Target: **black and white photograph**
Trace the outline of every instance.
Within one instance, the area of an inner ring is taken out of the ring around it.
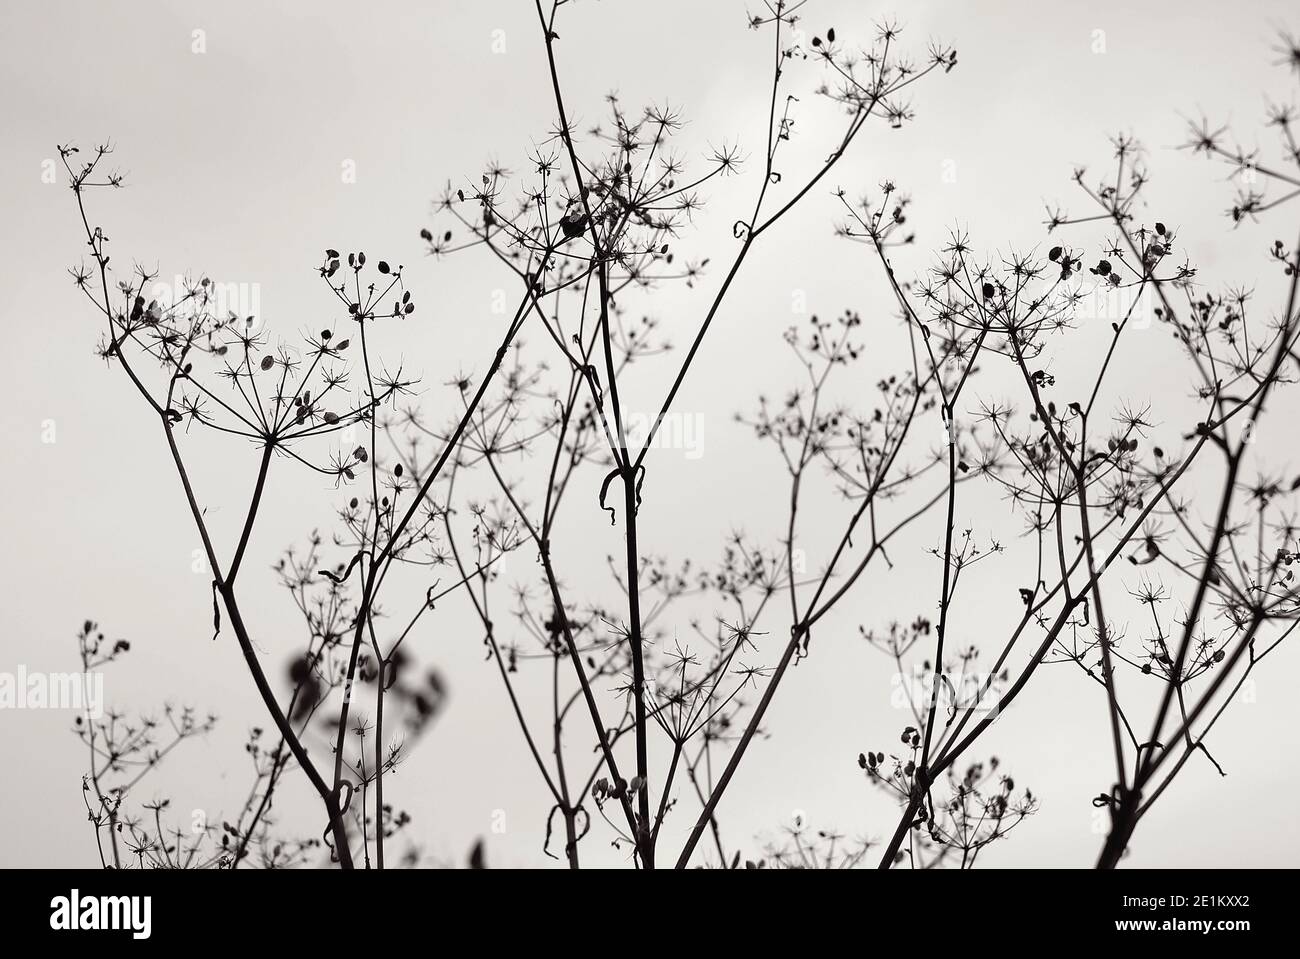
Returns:
[[[0,878],[6,929],[56,945],[195,944],[216,915],[257,912],[267,946],[399,948],[436,900],[443,935],[534,923],[540,948],[575,947],[603,924],[623,939],[796,922],[860,922],[873,943],[967,941],[1022,948],[1047,940],[1234,945],[1285,928],[1284,872],[1300,864],[1300,578],[1300,8],[1277,2],[986,0],[139,0],[0,1],[4,507],[0,654]]]

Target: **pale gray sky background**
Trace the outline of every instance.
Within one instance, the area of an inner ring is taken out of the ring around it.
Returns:
[[[140,260],[170,277],[187,271],[256,288],[267,328],[292,339],[334,313],[314,270],[326,246],[401,262],[421,308],[383,343],[424,378],[426,409],[446,411],[448,378],[485,367],[501,329],[491,298],[513,281],[484,255],[442,263],[423,258],[418,234],[443,183],[475,176],[488,158],[517,170],[554,121],[543,51],[531,2],[125,4],[5,1],[0,7],[0,232],[4,465],[0,670],[74,670],[76,628],[88,616],[135,647],[105,678],[108,701],[134,710],[169,699],[219,713],[218,731],[180,753],[155,785],[177,811],[233,812],[248,786],[241,744],[248,726],[269,724],[230,633],[212,643],[210,579],[191,570],[197,539],[156,427],[124,379],[92,354],[101,325],[66,276],[85,248],[66,178],[41,180],[56,143],[113,140],[128,189],[92,195],[92,220],[105,226],[117,264]],[[834,239],[837,184],[856,196],[890,177],[911,194],[918,246],[894,258],[901,273],[921,271],[949,225],[967,226],[975,245],[995,251],[1044,243],[1043,202],[1082,209],[1069,178],[1074,164],[1109,165],[1108,134],[1131,131],[1148,146],[1150,217],[1176,222],[1204,275],[1260,290],[1260,310],[1275,309],[1277,281],[1260,254],[1275,237],[1293,238],[1294,211],[1230,232],[1226,170],[1179,150],[1185,115],[1231,120],[1248,146],[1272,144],[1261,123],[1266,95],[1288,100],[1295,85],[1271,49],[1278,26],[1298,26],[1289,3],[809,2],[805,28],[866,40],[872,18],[896,14],[918,55],[932,36],[956,45],[959,67],[914,89],[916,120],[901,131],[872,127],[829,179],[751,257],[676,406],[702,418],[701,456],[656,452],[643,515],[645,552],[712,562],[735,527],[777,544],[786,492],[776,454],[730,418],[797,381],[782,335],[799,290],[822,316],[856,308],[867,323],[872,377],[905,362],[893,305],[865,248]],[[858,638],[857,629],[934,610],[936,520],[907,542],[896,570],[862,585],[818,637],[813,655],[791,674],[720,812],[726,838],[750,854],[801,809],[813,827],[887,837],[897,813],[857,770],[856,754],[895,742],[906,715],[889,707],[890,663]],[[716,190],[684,252],[726,260],[762,157],[769,40],[745,28],[744,2],[585,0],[563,9],[557,46],[569,107],[584,125],[598,118],[610,89],[628,105],[669,101],[689,120],[680,142],[693,155],[736,140],[752,163]],[[451,602],[413,650],[448,679],[449,707],[388,787],[429,860],[460,862],[479,835],[492,865],[539,864],[547,799],[467,609]],[[1216,732],[1228,778],[1195,761],[1137,834],[1132,865],[1289,865],[1297,862],[1295,649],[1283,651]],[[1042,799],[1043,811],[987,854],[988,865],[1091,865],[1102,840],[1089,798],[1111,786],[1108,734],[1100,694],[1077,670],[1044,669],[985,745]],[[79,790],[85,757],[65,712],[0,711],[0,865],[94,865],[97,857]],[[273,676],[299,645],[300,623],[267,569],[284,547],[329,524],[341,494],[317,477],[280,463],[249,556],[243,600]],[[1174,446],[1188,410],[1185,367],[1168,335],[1151,331],[1116,369],[1114,401],[1152,402],[1161,434]],[[228,547],[257,464],[255,452],[205,436],[192,446],[199,491]],[[598,560],[622,541],[595,504],[597,475],[570,507],[567,579],[591,599],[616,600]],[[962,595],[954,631],[989,649],[1016,608],[1014,556]],[[802,95],[798,142],[808,158],[826,152],[839,122],[833,108],[811,96],[821,71],[809,63],[791,83]],[[722,271],[695,289],[657,297],[653,310],[675,343],[686,342]],[[1295,391],[1274,404],[1258,445],[1288,476],[1295,468]],[[629,375],[630,408],[654,409],[676,367],[676,356],[646,364]],[[996,497],[973,498],[959,522],[1005,539],[1022,526]],[[1059,376],[1091,368],[1109,327],[1084,328],[1054,368]],[[592,861],[618,862],[599,833],[582,847]],[[811,513],[840,523],[845,506],[828,495]],[[285,792],[282,820],[308,796],[297,780]],[[547,677],[539,672],[529,701],[543,706]]]

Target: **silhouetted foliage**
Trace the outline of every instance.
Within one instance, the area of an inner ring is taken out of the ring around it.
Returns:
[[[289,865],[309,861],[316,843],[269,839],[271,796],[286,770],[307,777],[320,800],[328,853],[343,866],[385,866],[385,844],[410,822],[386,797],[391,774],[449,701],[441,673],[417,664],[413,639],[444,601],[465,603],[551,805],[537,814],[538,849],[577,868],[583,842],[609,842],[637,866],[707,864],[728,867],[974,866],[989,845],[1022,827],[1039,803],[997,757],[975,758],[984,733],[1046,664],[1072,663],[1099,694],[1115,757],[1093,802],[1111,816],[1099,865],[1116,865],[1145,813],[1189,761],[1220,763],[1205,740],[1244,681],[1297,625],[1295,489],[1250,443],[1275,389],[1295,378],[1299,252],[1280,239],[1263,252],[1279,283],[1256,294],[1197,272],[1174,210],[1145,212],[1146,164],[1135,140],[1117,137],[1106,175],[1072,174],[1090,209],[1082,217],[1048,209],[1049,248],[989,255],[961,229],[936,248],[930,269],[911,282],[894,270],[896,250],[916,247],[906,194],[889,180],[858,203],[827,179],[870,127],[886,132],[912,121],[911,88],[954,69],[956,51],[936,44],[910,60],[897,25],[885,21],[861,47],[828,27],[799,43],[800,4],[776,0],[748,22],[770,44],[770,105],[752,157],[727,145],[692,163],[676,151],[683,119],[665,106],[631,110],[611,94],[603,121],[580,133],[565,104],[557,20],[565,4],[536,5],[554,110],[520,176],[497,164],[443,191],[420,238],[433,257],[481,255],[515,282],[517,303],[482,374],[462,374],[429,404],[402,365],[385,366],[370,342],[374,325],[408,320],[416,308],[403,264],[327,249],[317,270],[337,317],[297,346],[271,342],[251,317],[216,317],[206,279],[170,304],[147,300],[150,272],[111,272],[107,237],[86,212],[90,189],[122,183],[100,169],[110,150],[62,148],[94,265],[72,273],[105,324],[99,353],[130,379],[159,425],[213,572],[213,627],[234,636],[274,724],[249,739],[256,780],[245,809],[219,839],[183,837],[124,818],[127,786],[105,784],[131,761],[157,762],[151,736],[96,725],[86,801],[98,834],[124,835],[137,865]],[[852,309],[787,331],[803,379],[736,414],[771,453],[774,478],[762,484],[785,533],[772,544],[736,532],[711,562],[652,553],[637,514],[661,489],[654,451],[686,378],[710,376],[700,349],[753,249],[798,204],[831,193],[843,240],[860,244],[892,291],[897,323]],[[912,621],[858,627],[900,680],[899,728],[862,730],[861,774],[900,807],[880,842],[794,826],[750,856],[721,829],[722,800],[793,666],[808,656],[835,656],[844,598],[888,574],[903,531],[926,530],[934,572]],[[274,569],[306,624],[306,645],[278,670],[264,670],[236,585],[273,464],[340,489],[335,528],[285,553]],[[231,554],[220,554],[182,452],[205,431],[258,449],[254,490]],[[1178,344],[1199,413],[1109,404],[1117,363],[1148,318]],[[1300,193],[1291,110],[1273,109],[1267,121],[1282,133],[1286,171],[1264,166],[1203,123],[1188,145],[1285,194],[1245,187],[1230,209],[1234,223],[1263,216]],[[750,200],[734,215],[732,250],[691,259],[692,218],[713,180],[746,176]],[[609,596],[582,597],[562,571],[588,548],[582,530],[598,523],[621,527],[624,553],[607,557]],[[1119,303],[1106,352],[1085,377],[1058,372],[1076,325],[1098,297]],[[805,169],[787,155],[814,69],[841,125],[817,136],[825,159]],[[997,564],[1014,627],[975,623],[959,600],[976,564]],[[653,318],[655,295],[677,283],[712,291],[678,352]],[[634,364],[667,365],[669,387],[642,429],[620,389]],[[864,378],[862,359],[894,350],[894,372]],[[832,502],[839,520],[810,525],[807,503]],[[206,728],[184,711],[172,724],[178,741]],[[307,756],[309,735],[330,743],[333,763]],[[550,691],[544,711],[519,689],[534,680]],[[82,637],[83,661],[101,655],[89,625]],[[685,837],[665,852],[670,821]],[[467,864],[486,866],[481,839]]]

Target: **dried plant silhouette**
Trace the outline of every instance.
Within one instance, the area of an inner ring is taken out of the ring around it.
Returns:
[[[536,814],[538,849],[576,869],[591,843],[612,844],[635,867],[973,867],[994,841],[1031,831],[1038,799],[1008,774],[1014,762],[984,753],[983,736],[1046,665],[1074,664],[1114,747],[1092,803],[1110,817],[1097,865],[1116,866],[1148,811],[1190,762],[1227,772],[1211,734],[1244,682],[1297,625],[1295,489],[1256,438],[1273,396],[1296,377],[1298,245],[1281,240],[1261,252],[1276,282],[1252,292],[1196,270],[1174,214],[1147,215],[1145,154],[1132,138],[1116,139],[1104,174],[1073,173],[1083,211],[1049,210],[1045,248],[1009,253],[954,229],[916,279],[893,265],[903,247],[916,252],[905,191],[889,181],[859,202],[838,184],[846,158],[913,121],[913,100],[938,95],[958,56],[946,45],[914,46],[892,21],[852,41],[802,21],[804,4],[773,0],[747,24],[768,51],[766,126],[690,161],[678,148],[683,120],[669,107],[628,108],[613,95],[599,124],[580,132],[565,97],[563,22],[569,3],[536,3],[553,109],[517,177],[499,164],[446,189],[421,235],[430,255],[498,271],[514,283],[516,302],[488,355],[463,358],[483,371],[424,394],[407,366],[379,356],[376,327],[418,321],[412,269],[360,252],[324,251],[320,294],[335,318],[294,345],[273,340],[255,317],[218,316],[210,282],[200,278],[171,303],[150,299],[151,271],[123,268],[89,207],[94,190],[123,183],[107,166],[110,148],[61,147],[90,259],[72,274],[103,326],[99,354],[139,392],[138,412],[155,419],[212,573],[211,633],[238,645],[271,722],[251,735],[252,785],[238,817],[195,834],[168,824],[164,803],[135,808],[130,789],[179,743],[210,725],[188,710],[167,709],[166,722],[81,719],[76,726],[91,755],[84,795],[105,866],[391,866],[394,838],[409,825],[391,775],[443,708],[446,687],[426,641],[453,603],[473,611],[490,671],[467,679],[519,731],[552,804]],[[731,290],[755,280],[749,255],[801,205],[819,207],[892,293],[892,302],[812,320],[785,334],[805,378],[736,412],[770,454],[772,475],[758,480],[785,532],[775,543],[736,533],[713,560],[664,558],[675,549],[637,521],[661,487],[659,449],[687,379],[723,379],[744,348],[703,350]],[[896,820],[860,824],[871,840],[793,826],[763,845],[724,829],[730,788],[770,712],[798,662],[864,640],[881,651],[881,671],[898,679],[898,727],[861,730],[863,782],[897,801]],[[334,528],[285,553],[274,570],[306,625],[304,647],[265,638],[239,590],[272,468],[340,490]],[[1300,189],[1293,111],[1275,107],[1266,120],[1282,134],[1283,160],[1266,165],[1207,123],[1194,125],[1189,150],[1227,163],[1242,185],[1229,219],[1283,218]],[[845,624],[850,598],[887,576],[907,532],[931,544],[932,569],[911,622]],[[251,494],[240,520],[217,529],[185,458],[204,441],[247,449]],[[1148,385],[1115,382],[1118,355],[1142,348],[1180,365],[1199,413],[1115,401]],[[734,247],[691,259],[693,218],[715,180],[738,177],[750,199],[732,214]],[[622,534],[604,598],[579,595],[566,578],[600,524]],[[999,635],[962,606],[976,564],[995,564],[1015,625]],[[701,315],[672,320],[687,342],[675,350],[656,321],[655,295],[680,283],[709,293]],[[1084,320],[1109,321],[1109,345],[1084,377],[1052,372]],[[305,777],[319,801],[318,817],[281,835],[272,800],[284,777]],[[661,370],[662,398],[646,418],[621,393],[633,365]],[[87,671],[120,655],[89,622],[78,637]],[[805,130],[812,91],[834,105],[839,125]],[[896,356],[891,375],[862,376],[863,357]],[[838,525],[809,522],[809,502],[835,503]],[[1282,38],[1285,62],[1300,63],[1295,41]],[[541,712],[524,688],[548,691]],[[787,145],[810,142],[814,163]]]

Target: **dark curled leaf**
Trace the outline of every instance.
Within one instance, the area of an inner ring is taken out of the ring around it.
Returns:
[[[619,476],[619,470],[614,468],[605,478],[600,489],[599,500],[600,508],[609,512],[611,517],[611,525],[615,525],[615,511],[614,507],[606,506],[606,498],[610,484],[615,478]]]
[[[212,583],[213,619],[214,632],[213,641],[217,640],[220,630],[220,608],[218,600],[220,585],[215,578]]]
[[[558,860],[559,857],[555,855],[549,850],[549,846],[553,831],[553,824],[555,813],[561,809],[560,805],[556,804],[552,808],[547,818],[546,825],[546,831],[544,839],[543,850],[544,854],[550,858]]]
[[[366,551],[360,551],[353,556],[350,562],[341,576],[336,575],[329,570],[321,569],[317,571],[318,575],[322,575],[337,585],[341,583],[347,579]]]
[[[644,465],[640,465],[637,469],[639,473],[635,488],[636,504],[638,512],[642,502],[642,487],[646,474]]]
[[[564,236],[569,239],[576,238],[586,232],[589,222],[584,212],[580,210],[576,210],[567,214],[561,219],[560,223]]]
[[[1151,563],[1160,557],[1161,553],[1158,545],[1154,538],[1150,537],[1145,537],[1145,550],[1146,554],[1144,558],[1139,558],[1139,553],[1136,551],[1128,557],[1130,563],[1134,565],[1146,565]]]
[[[351,782],[344,780],[339,785],[335,793],[335,799],[338,804],[338,810],[340,815],[346,812],[350,806],[354,792],[354,787]],[[342,792],[346,787],[346,798],[340,801],[338,797]]]

